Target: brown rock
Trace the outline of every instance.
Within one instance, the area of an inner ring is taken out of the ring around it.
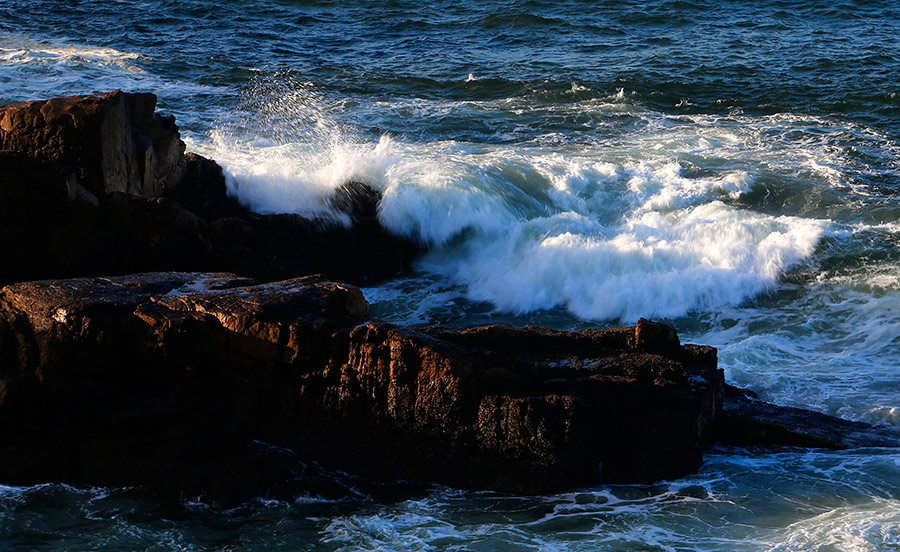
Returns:
[[[330,488],[304,461],[377,478],[437,482],[459,487],[522,493],[557,491],[601,481],[644,482],[687,475],[701,466],[704,447],[716,438],[731,443],[812,446],[896,446],[900,440],[871,428],[809,412],[766,405],[725,386],[712,348],[689,345],[674,349],[677,337],[669,326],[643,321],[634,328],[561,332],[538,327],[406,328],[367,320],[367,303],[357,288],[309,277],[258,286],[228,273],[155,273],[118,277],[31,282],[7,286],[0,293],[0,483],[25,484],[52,481],[106,485],[143,485],[170,494],[230,502],[271,491],[288,494]]]
[[[601,481],[647,481],[686,474],[698,468],[720,401],[722,382],[714,363],[685,364],[682,359],[636,350],[636,328],[566,333],[540,328],[479,327],[466,330],[431,328],[416,330],[366,320],[367,304],[357,288],[308,278],[255,286],[230,274],[159,273],[119,277],[33,282],[8,286],[0,292],[0,429],[6,437],[0,445],[0,473],[8,484],[52,480],[111,485],[141,484],[175,493],[202,494],[223,501],[273,483],[268,477],[234,490],[221,479],[238,470],[236,463],[259,463],[248,451],[256,440],[291,449],[324,465],[366,475],[517,492],[546,492]]]
[[[180,180],[184,171],[184,146],[172,117],[163,117],[155,113],[156,97],[152,94],[133,94],[116,91],[102,96],[74,96],[0,106],[0,149],[21,153],[38,160],[60,162],[75,170],[79,183],[99,197],[111,192],[120,192],[143,197],[157,196]]]
[[[173,120],[152,113],[157,99],[151,94],[127,94],[118,91],[101,96],[80,96],[0,106],[0,149],[14,150],[0,153],[0,238],[8,245],[0,271],[0,284],[38,279],[169,270],[194,271],[234,271],[267,281],[321,273],[340,280],[366,284],[406,270],[421,249],[414,241],[389,234],[374,217],[380,196],[370,188],[349,183],[341,198],[341,208],[358,220],[350,227],[327,225],[292,215],[254,215],[228,195],[223,171],[215,162],[192,153],[182,157],[184,148]]]

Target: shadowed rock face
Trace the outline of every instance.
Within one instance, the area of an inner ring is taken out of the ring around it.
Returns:
[[[550,492],[600,482],[646,482],[689,474],[700,468],[704,447],[715,439],[728,443],[829,447],[898,446],[897,434],[811,412],[763,404],[724,384],[714,348],[681,344],[672,327],[642,320],[634,327],[561,333],[541,327],[407,328],[368,319],[368,305],[357,288],[309,277],[259,285],[226,273],[153,273],[128,276],[32,282],[10,285],[0,291],[0,484],[29,484],[52,481],[119,486],[142,485],[170,494],[230,503],[266,493],[328,493],[301,460],[370,477],[441,483],[458,487],[522,493]]]
[[[242,466],[259,465],[260,459],[249,452],[258,441],[289,448],[328,467],[381,478],[396,478],[523,493],[551,491],[599,481],[647,481],[687,474],[699,468],[720,405],[723,383],[712,348],[681,346],[669,328],[642,320],[636,328],[566,333],[540,328],[483,327],[455,330],[434,327],[416,330],[366,320],[368,305],[357,288],[308,278],[256,286],[230,274],[157,273],[124,277],[35,282],[7,286],[0,293],[0,468],[4,483],[33,483],[50,480],[109,485],[141,484],[176,494],[199,495],[226,502],[262,491],[291,470],[271,468],[263,474],[246,473]],[[239,486],[227,481],[237,475],[243,478]]]
[[[716,436],[722,443],[740,446],[769,445],[836,449],[867,447],[900,447],[900,432],[892,426],[872,426],[866,423],[850,421],[803,409],[773,405],[759,400],[751,392],[727,386],[723,406],[723,411],[717,420]]]
[[[406,270],[420,251],[418,243],[391,234],[382,227],[375,216],[380,195],[364,184],[350,183],[338,190],[332,204],[354,222],[349,228],[290,215],[258,215],[249,211],[228,195],[222,169],[215,162],[194,154],[186,155],[173,119],[154,114],[155,95],[116,92],[100,96],[78,96],[0,106],[0,151],[0,182],[0,240],[7,246],[0,268],[0,284],[39,279],[170,270],[235,272],[267,281],[320,273],[337,280],[364,283],[380,280]]]
[[[97,197],[116,191],[143,197],[158,196],[181,179],[185,165],[183,158],[184,147],[173,118],[155,114],[156,96],[152,94],[135,94],[116,91],[100,96],[74,96],[0,106],[0,150],[16,151],[38,160],[60,162],[74,169],[81,184]]]
[[[308,417],[336,416],[354,433],[349,441],[354,471],[376,475],[364,452],[373,447],[391,447],[393,462],[384,466],[392,477],[436,480],[457,486],[525,493],[548,492],[601,481],[644,482],[683,475],[699,469],[721,399],[722,375],[716,368],[714,349],[702,347],[681,348],[673,331],[674,342],[645,344],[674,351],[672,355],[657,355],[638,343],[636,333],[658,325],[643,320],[635,327],[603,331],[559,332],[537,327],[520,329],[492,326],[455,330],[436,328],[413,330],[373,322],[350,331],[348,360],[330,370],[340,370],[341,387],[329,386],[322,373],[305,375],[304,392],[310,395]],[[402,439],[397,439],[397,427],[416,428]],[[421,470],[436,470],[426,478]]]

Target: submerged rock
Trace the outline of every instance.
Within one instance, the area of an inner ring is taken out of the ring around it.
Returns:
[[[726,391],[722,412],[717,421],[717,434],[720,442],[738,446],[771,445],[837,449],[868,447],[900,447],[900,431],[890,426],[879,427],[860,422],[850,421],[803,409],[774,405],[760,400],[748,392],[728,387]]]
[[[349,216],[353,225],[345,227],[333,222],[309,220],[296,215],[261,215],[250,212],[229,195],[221,166],[196,154],[186,154],[173,118],[153,114],[157,98],[151,94],[129,94],[118,91],[100,96],[78,96],[0,106],[0,151],[0,182],[0,238],[8,245],[0,269],[0,284],[39,279],[168,270],[191,271],[233,271],[266,281],[320,273],[335,279],[357,283],[377,281],[406,270],[421,250],[416,242],[387,232],[376,219],[379,194],[365,185],[350,183],[336,191],[335,208]]]
[[[381,199],[381,194],[368,185],[361,182],[351,181],[337,188],[329,204],[335,211],[346,214],[351,220],[356,222],[368,220],[375,220],[377,216],[377,209]]]

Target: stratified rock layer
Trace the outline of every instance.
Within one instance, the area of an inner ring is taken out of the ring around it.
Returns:
[[[256,441],[287,447],[326,466],[377,477],[439,482],[460,487],[531,493],[563,489],[599,481],[648,481],[682,475],[698,469],[721,404],[723,382],[711,348],[680,345],[672,328],[644,321],[631,328],[566,333],[540,328],[481,327],[462,330],[439,328],[410,329],[367,320],[367,303],[357,288],[308,278],[255,286],[234,275],[157,273],[123,277],[34,282],[6,286],[0,293],[0,483],[60,481],[109,485],[141,484],[166,491],[227,501],[263,490],[278,471],[250,473],[240,467],[259,464],[249,452]]]

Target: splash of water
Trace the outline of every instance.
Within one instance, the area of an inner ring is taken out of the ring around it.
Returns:
[[[330,209],[328,200],[336,188],[351,180],[364,182],[383,194],[378,219],[392,232],[412,237],[431,247],[431,253],[417,266],[422,270],[443,275],[466,288],[470,299],[489,302],[501,310],[521,313],[563,306],[580,318],[633,321],[642,316],[672,317],[733,304],[774,288],[783,272],[811,255],[827,226],[818,220],[763,214],[731,205],[753,189],[754,177],[740,167],[702,175],[686,174],[679,153],[665,150],[685,139],[660,130],[653,143],[664,151],[654,153],[596,147],[571,150],[533,146],[506,147],[453,141],[399,142],[383,136],[376,142],[364,140],[354,126],[340,119],[341,102],[330,101],[307,83],[281,78],[278,86],[254,85],[240,114],[214,132],[215,156],[226,166],[230,192],[259,213],[297,213],[307,217],[349,223],[345,216]],[[694,143],[711,151],[719,146],[701,136]],[[625,101],[622,89],[614,99]]]
[[[243,106],[212,131],[212,147],[208,153],[224,166],[229,193],[258,213],[289,213],[349,225],[348,217],[332,210],[328,201],[338,187],[347,182],[358,181],[380,190],[386,173],[394,161],[390,137],[384,136],[375,144],[358,139],[353,125],[339,121],[337,113],[339,106],[327,100],[308,83],[279,77],[276,84],[260,81],[245,91]]]

